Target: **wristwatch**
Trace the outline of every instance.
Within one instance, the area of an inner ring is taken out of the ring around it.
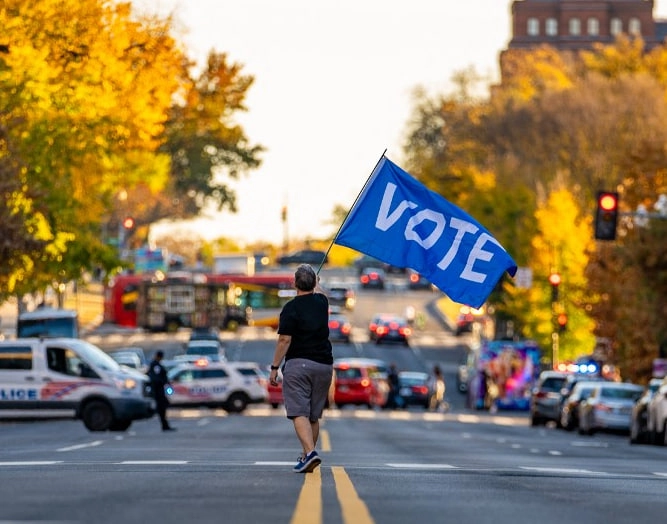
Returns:
[[[270,367],[271,370],[279,370],[280,366],[276,366],[272,365]]]

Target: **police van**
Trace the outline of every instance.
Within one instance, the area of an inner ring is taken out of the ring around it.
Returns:
[[[149,418],[154,414],[153,402],[145,375],[120,365],[99,348],[81,339],[63,338],[27,338],[0,341],[0,416],[8,410],[66,410],[82,421],[89,431],[126,431],[134,420]]]

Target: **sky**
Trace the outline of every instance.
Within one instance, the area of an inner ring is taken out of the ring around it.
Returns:
[[[221,237],[232,239],[242,246],[258,242],[295,246],[302,240],[331,238],[340,224],[332,224],[333,210],[337,204],[349,209],[382,154],[401,165],[403,143],[413,107],[413,92],[418,86],[431,95],[452,93],[452,74],[471,67],[494,83],[499,79],[498,57],[511,38],[510,0],[343,0],[327,3],[309,0],[134,0],[139,8],[160,14],[172,14],[178,22],[177,30],[190,57],[202,63],[210,50],[227,53],[229,61],[243,65],[243,73],[256,78],[245,101],[249,111],[235,116],[251,143],[266,147],[261,167],[230,183],[237,196],[238,213],[207,211],[206,218],[187,223],[155,225],[150,232],[153,238],[175,230],[191,232],[209,241]],[[654,13],[657,18],[667,18],[667,0],[656,0]],[[280,220],[283,206],[288,209],[286,225]]]

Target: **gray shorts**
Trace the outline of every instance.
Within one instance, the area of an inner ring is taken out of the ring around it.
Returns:
[[[297,358],[286,361],[283,372],[283,395],[287,418],[292,418],[300,416],[308,417],[311,422],[315,422],[321,418],[328,396],[333,374],[333,365],[319,363],[306,359]]]

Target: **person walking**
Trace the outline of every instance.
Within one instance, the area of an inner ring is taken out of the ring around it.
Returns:
[[[391,363],[388,370],[387,377],[389,389],[387,400],[385,407],[388,409],[395,409],[399,407],[400,397],[399,393],[400,385],[398,371],[395,363]]]
[[[441,369],[438,365],[435,365],[433,369],[432,384],[433,393],[431,397],[430,409],[434,411],[441,411],[445,405],[444,397],[445,398],[446,385],[444,379]]]
[[[295,431],[302,448],[302,453],[293,469],[295,473],[310,473],[322,463],[316,450],[319,434],[319,424],[328,396],[333,374],[333,357],[332,346],[329,340],[328,315],[329,309],[328,299],[319,286],[317,274],[309,264],[301,264],[296,268],[294,280],[297,295],[283,306],[280,316],[277,341],[269,378],[271,385],[277,385],[277,373],[284,358],[282,377],[284,404],[287,418],[293,422]]]
[[[164,388],[169,384],[166,368],[161,363],[164,357],[164,352],[160,350],[155,353],[153,360],[149,363],[147,374],[150,380],[150,385],[156,404],[156,411],[160,419],[161,425],[163,431],[173,431],[176,429],[169,425],[166,415],[166,413],[169,402]]]

